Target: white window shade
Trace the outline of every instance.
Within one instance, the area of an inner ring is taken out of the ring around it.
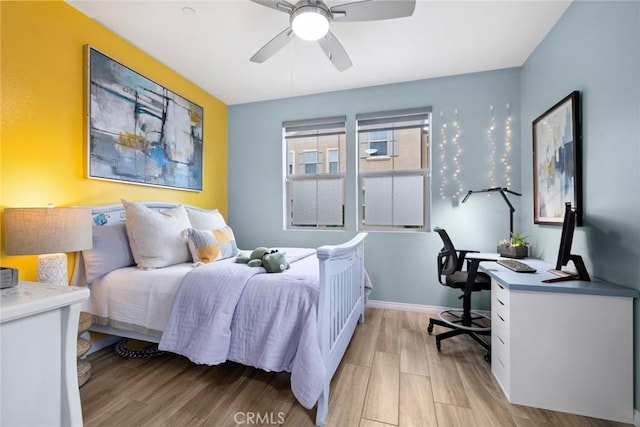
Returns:
[[[364,186],[365,190],[364,201],[366,208],[364,214],[364,224],[372,226],[399,226],[422,227],[424,223],[424,176],[395,176],[393,177],[374,177],[364,178]]]
[[[292,181],[291,185],[292,199],[292,224],[295,226],[312,226],[316,225],[329,226],[341,226],[343,222],[342,215],[342,208],[344,196],[343,191],[343,179],[337,179],[324,179],[300,180]]]
[[[397,176],[393,178],[393,219],[394,225],[424,226],[424,176]]]
[[[366,208],[364,216],[364,223],[367,225],[393,225],[392,216],[393,209],[391,199],[393,183],[391,177],[373,177],[371,178],[364,178],[364,186],[365,190],[364,201]]]
[[[292,221],[293,225],[315,225],[317,217],[317,199],[316,194],[317,182],[314,180],[306,180],[302,181],[293,181],[291,186],[292,196]]]
[[[320,179],[318,182],[318,225],[342,225],[343,222],[342,217],[342,209],[344,197],[343,192],[343,179]]]

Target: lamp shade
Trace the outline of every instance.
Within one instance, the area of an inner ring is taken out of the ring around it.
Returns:
[[[92,223],[90,210],[83,208],[6,208],[4,212],[5,228],[5,247],[7,255],[34,255],[72,252],[90,249],[92,245]]]

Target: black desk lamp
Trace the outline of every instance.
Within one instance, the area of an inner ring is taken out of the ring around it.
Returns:
[[[522,194],[510,190],[506,187],[495,187],[486,189],[478,190],[469,190],[461,202],[464,204],[471,194],[476,193],[499,192],[502,197],[508,206],[510,213],[510,232],[509,237],[513,232],[513,216],[515,209],[507,197],[506,193],[512,194],[517,196],[521,196]]]

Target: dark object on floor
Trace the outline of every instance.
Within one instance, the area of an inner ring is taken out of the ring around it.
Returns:
[[[130,358],[147,358],[160,356],[165,354],[165,352],[158,349],[158,344],[124,338],[114,346],[114,353],[121,357]]]

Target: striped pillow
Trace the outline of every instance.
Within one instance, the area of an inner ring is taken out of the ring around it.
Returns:
[[[239,252],[236,243],[232,229],[228,226],[222,228],[211,230],[198,230],[190,228],[183,231],[183,235],[187,241],[194,262],[199,263],[208,263],[236,256]]]

